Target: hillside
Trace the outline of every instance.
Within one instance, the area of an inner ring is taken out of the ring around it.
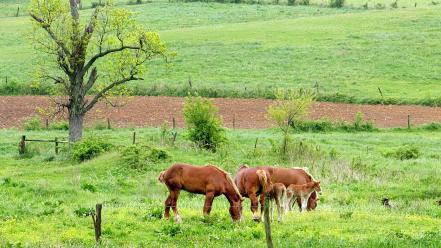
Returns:
[[[261,97],[270,98],[275,87],[310,88],[318,91],[320,100],[343,102],[368,103],[410,103],[430,105],[439,105],[441,88],[437,87],[441,79],[441,19],[439,6],[377,10],[319,8],[315,6],[299,6],[199,3],[177,3],[155,2],[147,4],[125,6],[138,12],[140,21],[153,30],[158,30],[171,51],[177,52],[177,56],[171,59],[171,67],[167,66],[160,60],[152,64],[145,81],[132,84],[133,93],[140,95],[186,95],[189,77],[203,96]],[[47,94],[49,86],[38,81],[35,65],[40,62],[29,39],[30,29],[28,17],[1,18],[0,35],[5,38],[0,39],[0,93],[4,95],[13,94]],[[91,10],[85,10],[81,14],[88,15]],[[6,76],[10,85],[4,83]]]

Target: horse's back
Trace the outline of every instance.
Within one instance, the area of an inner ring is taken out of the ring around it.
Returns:
[[[181,189],[189,192],[194,193],[204,194],[207,190],[220,190],[218,185],[223,179],[220,171],[213,166],[194,166],[192,165],[179,163],[173,165],[167,169],[163,176],[165,182],[168,186],[172,188]]]

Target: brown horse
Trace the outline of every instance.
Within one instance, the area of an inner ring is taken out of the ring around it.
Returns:
[[[176,222],[180,222],[182,221],[177,209],[177,201],[181,189],[191,193],[201,194],[205,194],[205,202],[203,210],[204,215],[209,215],[214,198],[222,194],[226,197],[230,204],[229,213],[234,221],[240,220],[241,216],[243,199],[236,186],[228,173],[214,165],[210,165],[199,167],[186,164],[175,164],[159,174],[159,181],[165,184],[168,188],[169,194],[165,202],[164,218],[168,220],[170,215],[169,213],[170,207],[172,208],[174,213]]]
[[[316,192],[320,194],[321,194],[321,190],[320,183],[319,181],[313,181],[300,185],[298,185],[292,184],[287,187],[287,201],[289,205],[290,206],[291,206],[294,199],[300,199],[301,203],[301,212],[303,212],[307,210],[307,203],[309,198],[312,193],[312,192]]]
[[[250,198],[251,204],[251,209],[254,221],[260,221],[261,217],[257,214],[259,202],[257,197],[260,195],[261,214],[262,214],[265,197],[265,195],[271,191],[271,181],[268,173],[263,170],[259,170],[256,168],[250,168],[246,165],[241,165],[236,175],[234,180],[242,196]]]
[[[307,172],[306,168],[292,167],[294,168],[285,168],[269,166],[262,166],[256,168],[266,170],[270,176],[272,183],[282,183],[287,187],[292,184],[296,184],[298,185],[307,183],[312,181],[313,177]],[[312,210],[316,208],[318,199],[316,192],[312,192],[308,200],[307,206],[307,210]],[[301,204],[300,199],[297,199],[297,203],[299,208],[301,208]],[[290,211],[292,206],[289,206]]]

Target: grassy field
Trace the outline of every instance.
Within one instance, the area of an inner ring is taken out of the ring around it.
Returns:
[[[306,6],[258,5],[240,4],[155,2],[147,4],[126,6],[139,12],[139,21],[154,30],[158,30],[171,51],[178,53],[171,61],[171,69],[160,62],[153,63],[145,81],[132,84],[135,95],[186,95],[188,90],[188,80],[190,76],[194,87],[203,95],[215,97],[223,96],[242,97],[271,97],[275,87],[302,88],[312,88],[318,84],[319,100],[368,103],[412,103],[439,106],[441,89],[437,87],[441,79],[441,46],[439,41],[441,37],[439,6],[385,10],[337,9]],[[41,63],[33,48],[28,36],[31,30],[28,17],[10,18],[0,18],[0,35],[5,38],[0,39],[0,94],[48,94],[49,84],[40,85],[35,75],[35,64]],[[82,15],[88,15],[91,10],[84,10]],[[9,83],[4,84],[7,76]]]
[[[90,217],[80,218],[73,213],[81,207],[90,208],[96,203],[103,202],[103,243],[105,247],[206,247],[207,243],[212,247],[265,247],[263,223],[252,223],[248,199],[244,207],[245,221],[235,224],[229,219],[227,201],[222,197],[216,198],[211,217],[202,218],[203,197],[183,193],[178,204],[184,223],[179,225],[161,219],[162,204],[167,194],[166,187],[157,181],[158,173],[174,162],[185,162],[199,165],[214,163],[234,174],[241,162],[252,165],[275,164],[282,166],[308,166],[313,175],[322,182],[323,195],[316,211],[300,215],[297,211],[289,213],[281,223],[272,222],[274,247],[441,247],[441,208],[435,202],[441,198],[440,180],[440,144],[441,132],[380,130],[376,132],[361,132],[299,133],[294,135],[296,143],[300,141],[310,149],[287,160],[281,161],[271,150],[270,140],[278,140],[280,136],[272,130],[251,131],[233,130],[228,131],[229,143],[216,153],[207,152],[196,149],[182,138],[183,130],[179,130],[178,140],[174,147],[167,145],[162,146],[173,156],[170,160],[152,165],[140,171],[131,169],[122,161],[118,148],[131,144],[132,129],[100,130],[87,130],[85,137],[95,136],[107,140],[116,146],[113,150],[87,162],[80,163],[72,162],[65,150],[55,157],[52,146],[29,144],[30,155],[20,159],[17,154],[17,144],[20,136],[24,133],[30,138],[66,137],[66,131],[25,131],[9,129],[0,131],[0,205],[0,246],[13,247],[91,247],[94,243],[93,229]],[[418,159],[400,160],[383,155],[406,145],[416,146],[420,152]],[[160,130],[152,128],[146,129],[136,129],[138,141],[160,147]],[[389,197],[395,208],[386,209],[381,204],[382,197]],[[256,138],[260,138],[257,149],[253,149]]]

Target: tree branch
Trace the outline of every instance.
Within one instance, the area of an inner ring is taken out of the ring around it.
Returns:
[[[30,13],[31,17],[37,22],[40,23],[45,30],[58,46],[65,54],[70,56],[71,54],[67,47],[66,46],[56,35],[52,30],[50,25],[47,23],[46,23],[44,19],[38,17],[32,13]]]
[[[90,68],[96,60],[109,54],[122,51],[128,49],[132,49],[134,50],[141,49],[141,47],[135,46],[122,46],[118,48],[109,49],[103,52],[101,52],[93,56],[84,67],[83,71],[85,72],[90,69]]]
[[[85,87],[84,88],[84,95],[86,95],[86,94],[92,87],[96,81],[98,77],[97,72],[97,71],[96,67],[94,67],[91,72],[89,76],[88,82],[87,83]]]
[[[139,80],[143,80],[143,78],[139,78],[134,75],[130,75],[130,76],[114,82],[105,87],[105,88],[95,95],[95,96],[89,104],[83,108],[83,113],[85,113],[89,111],[108,91],[117,86],[127,82],[130,81]]]

